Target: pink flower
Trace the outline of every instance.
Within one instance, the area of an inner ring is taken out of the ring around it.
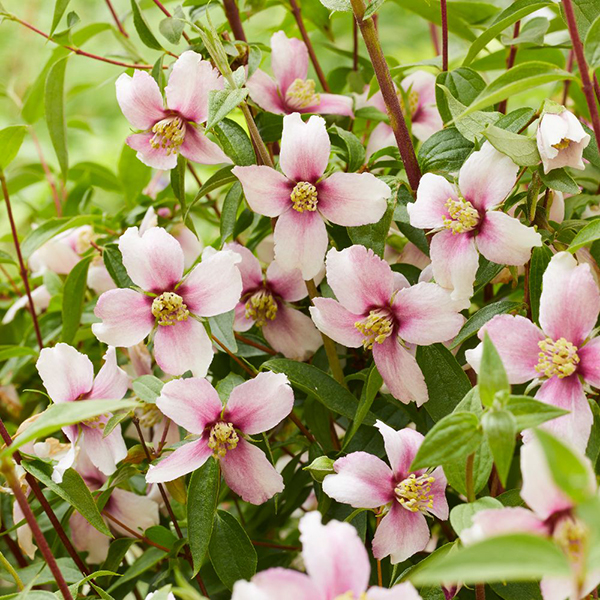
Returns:
[[[321,268],[328,244],[328,238],[324,219],[343,226],[356,226],[379,221],[387,208],[386,199],[392,194],[386,183],[367,173],[362,174],[336,172],[324,178],[330,156],[330,142],[324,119],[314,115],[305,124],[298,112],[284,117],[284,122],[280,156],[280,164],[283,174],[267,166],[237,166],[232,170],[242,184],[248,204],[253,211],[269,217],[278,217],[274,232],[276,260],[284,270],[300,269],[305,280],[314,278]]]
[[[537,145],[542,161],[545,173],[557,168],[568,167],[580,170],[585,168],[582,158],[583,151],[588,145],[591,138],[585,131],[577,118],[568,110],[564,110],[558,114],[552,113],[545,113],[540,120],[537,132]]]
[[[464,318],[457,312],[448,292],[436,284],[423,282],[413,286],[399,273],[394,273],[386,262],[362,246],[355,245],[340,251],[331,248],[326,259],[327,280],[338,300],[316,297],[310,310],[315,325],[325,334],[346,347],[372,349],[375,362],[384,382],[395,397],[405,403],[415,401],[419,407],[429,398],[423,374],[412,353],[406,348],[405,344],[427,345],[452,339],[461,328]]]
[[[45,348],[41,351],[36,366],[48,394],[54,403],[71,402],[90,399],[121,399],[127,391],[129,383],[129,377],[117,364],[115,347],[109,347],[104,357],[105,362],[95,378],[93,365],[89,358],[63,342],[52,348]],[[86,449],[92,463],[106,475],[112,474],[116,469],[116,464],[128,454],[119,425],[107,436],[103,437],[103,430],[111,415],[107,413],[75,425],[63,427],[63,432],[74,446],[81,435],[81,443]],[[68,464],[61,464],[62,471],[71,466],[74,459],[74,451],[68,454]]]
[[[155,327],[154,352],[156,362],[167,374],[180,375],[190,370],[197,376],[205,376],[213,356],[212,343],[203,325],[197,318],[218,315],[233,309],[239,300],[242,287],[241,277],[236,265],[240,258],[232,252],[217,252],[212,249],[205,251],[203,260],[182,279],[184,268],[184,254],[178,241],[161,227],[150,227],[141,237],[136,227],[131,227],[121,236],[118,243],[128,275],[139,289],[115,289],[101,294],[94,313],[102,321],[91,326],[98,340],[119,347],[131,347],[145,339]]]
[[[391,468],[379,458],[366,452],[354,452],[334,462],[335,474],[327,475],[323,482],[323,491],[337,501],[359,508],[373,509],[384,507],[386,514],[377,528],[373,542],[374,557],[380,560],[390,555],[392,564],[396,564],[425,549],[430,539],[430,533],[425,516],[430,514],[445,521],[448,517],[449,510],[445,494],[447,482],[441,466],[430,472],[423,469],[415,472],[410,471],[410,466],[424,438],[422,434],[408,428],[396,431],[378,420],[376,424],[384,440],[385,449]]]
[[[265,372],[233,389],[225,407],[211,384],[205,379],[193,378],[174,380],[165,385],[156,403],[161,412],[188,431],[201,437],[178,448],[170,455],[148,470],[146,480],[150,483],[171,481],[201,467],[211,455],[219,461],[227,486],[246,501],[255,504],[262,504],[284,488],[282,477],[275,469],[261,450],[246,440],[246,436],[251,436],[271,429],[288,416],[292,409],[294,400],[293,392],[285,375]]]
[[[497,315],[478,332],[481,340],[486,331],[502,358],[510,383],[517,384],[539,379],[543,382],[535,398],[570,411],[570,415],[564,415],[541,426],[585,452],[593,420],[582,382],[600,389],[600,338],[591,336],[600,311],[600,294],[588,264],[578,265],[574,257],[566,252],[558,252],[552,259],[544,274],[539,316],[541,328],[522,316]],[[467,360],[477,372],[481,359],[482,345],[466,353]]]
[[[165,91],[167,108],[165,108],[158,84],[146,71],[135,71],[133,77],[123,73],[116,81],[117,100],[124,115],[134,128],[141,131],[128,137],[127,144],[137,152],[137,157],[145,164],[156,169],[169,170],[176,166],[179,151],[186,159],[202,164],[215,164],[231,162],[219,147],[205,136],[200,125],[207,119],[209,91],[224,89],[223,80],[215,69],[196,52],[187,51],[182,53],[173,66]]]
[[[31,296],[36,314],[38,314],[47,309],[50,303],[51,296],[44,284],[31,291]],[[25,293],[19,298],[8,308],[1,321],[3,325],[13,321],[18,311],[29,306],[29,301],[27,295]]]
[[[516,266],[524,265],[529,259],[532,247],[542,245],[540,234],[501,211],[493,209],[501,204],[508,195],[516,182],[518,168],[509,157],[498,152],[486,141],[480,150],[472,153],[459,172],[458,187],[450,183],[442,176],[428,173],[423,176],[417,191],[417,201],[407,205],[411,226],[424,229],[433,229],[437,231],[431,241],[430,253],[435,281],[444,288],[453,289],[452,298],[457,300],[473,296],[473,285],[479,261],[478,252],[494,263]]]
[[[443,128],[443,123],[437,108],[435,94],[435,76],[429,72],[421,71],[416,71],[403,79],[400,85],[408,98],[408,109],[402,92],[397,92],[403,114],[410,118],[412,134],[420,141],[425,141],[432,135]],[[367,148],[367,157],[384,148],[397,145],[391,126],[384,122],[377,125],[371,134]],[[367,104],[375,107],[383,113],[388,114],[381,92],[377,91]]]
[[[248,249],[236,243],[225,246],[241,256],[243,260],[238,264],[242,277],[243,287],[241,300],[236,307],[234,329],[241,332],[246,331],[254,325],[261,327],[264,337],[276,351],[291,359],[305,361],[322,345],[322,338],[310,318],[288,304],[305,298],[309,293],[299,270],[283,271],[275,261],[271,262],[264,278],[259,260]]]
[[[239,581],[234,585],[232,600],[348,600],[352,599],[375,600],[422,600],[411,583],[402,583],[390,589],[368,586],[371,569],[368,554],[356,530],[352,525],[333,520],[324,526],[321,522],[321,515],[317,512],[310,512],[303,516],[299,524],[303,549],[302,554],[307,574],[284,568],[270,568],[255,575],[251,581]]]
[[[258,68],[247,82],[246,86],[253,101],[266,111],[278,114],[303,113],[336,114],[352,117],[352,99],[342,95],[315,92],[315,80],[307,79],[308,69],[308,53],[306,45],[300,40],[287,37],[283,31],[278,31],[271,37],[271,65],[275,76],[275,80]]]

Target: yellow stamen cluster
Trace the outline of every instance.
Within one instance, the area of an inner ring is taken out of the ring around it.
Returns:
[[[419,95],[417,91],[412,89],[407,93],[408,101],[408,111],[407,113],[404,95],[400,90],[397,94],[401,109],[404,116],[412,116],[416,111],[418,107],[419,99]]]
[[[572,142],[573,141],[567,138],[563,138],[557,143],[552,145],[552,147],[558,150],[562,150],[568,148]]]
[[[433,508],[434,496],[431,492],[431,486],[434,482],[435,478],[429,475],[422,475],[417,477],[413,472],[409,477],[400,482],[395,489],[396,498],[401,505],[406,509],[412,512],[418,511],[425,512]]]
[[[139,421],[142,426],[149,428],[154,426],[159,423],[162,419],[163,415],[155,404],[149,403],[145,403],[139,410]]]
[[[570,376],[575,372],[580,361],[577,351],[577,347],[564,338],[560,338],[554,342],[550,337],[537,343],[540,349],[538,363],[535,368],[537,372],[549,378],[556,376],[561,379]]]
[[[297,78],[292,83],[286,91],[286,100],[287,104],[296,109],[301,109],[320,103],[320,97],[318,93],[315,93],[315,82],[311,79],[307,79],[305,80]]]
[[[271,293],[265,290],[262,290],[252,295],[245,304],[245,317],[248,319],[253,319],[256,325],[261,327],[265,324],[267,320],[274,320],[277,314],[278,306]]]
[[[584,525],[579,520],[568,517],[560,521],[554,531],[553,537],[559,546],[572,561],[577,561],[584,557],[588,539],[588,531]]]
[[[301,213],[305,211],[305,210],[313,212],[317,210],[318,196],[316,187],[312,184],[308,182],[298,182],[291,193],[292,207],[296,211]]]
[[[107,413],[95,416],[83,421],[84,425],[93,429],[97,429],[102,430],[105,428],[106,424],[105,420],[108,420],[111,416]]]
[[[172,292],[165,292],[153,300],[151,311],[153,315],[157,318],[159,326],[171,326],[178,322],[187,320],[189,313],[187,306],[183,303],[183,299],[179,295]]]
[[[155,124],[152,128],[154,135],[150,141],[151,146],[156,149],[166,149],[168,155],[177,153],[184,140],[186,128],[185,122],[178,116],[163,119]]]
[[[369,316],[364,320],[355,322],[354,326],[364,335],[363,346],[366,349],[372,349],[374,343],[382,344],[392,332],[393,328],[393,322],[391,316],[387,311],[380,309],[370,311]]]
[[[457,200],[450,198],[446,201],[445,205],[451,218],[443,217],[444,227],[450,230],[453,234],[464,233],[473,230],[479,222],[479,213],[470,202],[461,197]]]
[[[213,451],[213,456],[216,458],[221,458],[225,456],[228,450],[236,448],[239,441],[238,435],[233,427],[232,423],[218,422],[211,429],[209,437],[208,445]]]
[[[89,249],[94,238],[94,230],[90,227],[82,227],[79,232],[76,239],[75,243],[75,247],[78,254],[82,254]]]
[[[334,600],[367,600],[367,596],[366,592],[362,592],[359,596],[355,596],[354,592],[351,590],[335,597]]]

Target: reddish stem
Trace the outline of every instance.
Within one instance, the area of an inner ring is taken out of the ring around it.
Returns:
[[[148,538],[136,531],[132,529],[109,513],[103,510],[102,514],[121,528],[129,533],[133,537],[147,544],[157,548],[165,552],[170,552],[169,549],[154,542]]]
[[[352,17],[353,31],[353,70],[358,71],[359,62],[358,41],[358,27],[355,19]]]
[[[431,22],[429,24],[430,34],[436,57],[440,55],[440,47],[438,33],[435,23]]]
[[[252,340],[247,338],[236,332],[234,332],[235,338],[241,342],[247,345],[251,346],[267,353],[271,355],[277,355],[278,353],[272,349],[262,344],[255,342]]]
[[[510,70],[514,65],[516,57],[517,49],[517,45],[511,45],[509,53],[507,58],[506,65],[506,71]],[[506,114],[507,107],[507,103],[508,99],[504,99],[504,100],[500,102],[498,109],[500,113]],[[520,30],[520,20],[515,23],[513,33],[513,40],[517,38],[519,34]]]
[[[6,533],[6,529],[3,523],[0,526],[0,532],[2,538],[15,558],[19,568],[23,568],[28,565],[27,561],[23,555],[17,543]]]
[[[442,38],[442,70],[447,73],[448,70],[448,35],[447,12],[447,4],[446,0],[441,0],[440,4],[441,8],[441,16]]]
[[[264,547],[289,551],[298,551],[302,548],[295,546],[281,545],[274,543],[252,540],[252,544],[255,546]]]
[[[223,0],[225,14],[235,39],[240,41],[247,42],[247,38],[246,38],[237,4],[235,0]]]
[[[289,415],[290,420],[295,424],[302,433],[309,441],[311,443],[315,443],[315,439],[314,437],[302,422],[296,414],[292,411]]]
[[[168,17],[172,17],[172,15],[164,6],[159,0],[153,0],[157,7]],[[190,38],[187,33],[183,30],[182,34],[184,38],[188,43],[189,45],[190,41]]]
[[[120,32],[124,37],[129,38],[128,34],[125,30],[111,2],[111,0],[106,0],[106,3],[111,13],[116,25]]]

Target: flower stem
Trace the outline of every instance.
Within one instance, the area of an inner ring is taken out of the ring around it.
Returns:
[[[237,340],[249,346],[251,346],[262,351],[271,355],[277,355],[278,353],[274,350],[264,345],[247,338],[243,336],[237,332],[234,332],[234,335]]]
[[[485,585],[483,584],[477,584],[475,587],[475,594],[476,600],[485,600],[486,596],[485,595]]]
[[[469,503],[474,502],[476,498],[474,490],[474,453],[472,453],[467,457],[466,466],[466,493],[467,499]]]
[[[448,34],[447,11],[447,4],[446,0],[440,0],[441,14],[442,42],[442,71],[447,72],[448,70]]]
[[[378,585],[379,587],[383,587],[383,582],[382,569],[381,560],[377,558],[377,575]],[[376,525],[376,531],[379,526],[382,519],[382,518],[381,514],[377,516]]]
[[[116,518],[111,514],[103,510],[102,514],[116,525],[126,531],[134,538],[138,539],[143,542],[149,545],[157,548],[167,553],[171,551],[167,548],[154,542],[143,535],[137,532],[126,525]]]
[[[434,22],[430,22],[429,26],[431,39],[434,50],[436,56],[440,56],[440,49],[437,28]]]
[[[247,42],[247,38],[246,38],[237,4],[235,0],[223,0],[225,14],[235,39],[240,41]]]
[[[23,583],[16,571],[11,564],[0,551],[0,563],[6,570],[11,576],[14,580],[17,587],[21,592],[24,588]]]
[[[271,548],[275,549],[279,549],[289,551],[298,551],[302,549],[298,546],[294,546],[280,545],[275,543],[258,541],[256,540],[252,540],[252,543],[254,546]]]
[[[274,164],[268,150],[261,137],[251,112],[247,104],[243,102],[240,107],[246,120],[251,139],[261,164],[274,168]]]
[[[517,50],[517,45],[511,45],[507,59],[506,64],[506,71],[510,70],[514,66]],[[508,98],[500,102],[498,109],[500,113],[506,114]],[[520,30],[520,20],[515,23],[513,31],[513,40],[517,38],[519,34]]]
[[[249,366],[236,356],[228,349],[226,345],[213,335],[211,335],[212,340],[217,343],[236,363],[252,377],[255,377],[257,373]]]
[[[110,0],[106,0],[106,3],[118,29],[125,38],[129,38],[128,34],[124,28]]]
[[[316,441],[314,437],[302,422],[296,414],[292,411],[289,415],[290,420],[296,425],[303,435],[307,438],[310,443],[315,443]]]

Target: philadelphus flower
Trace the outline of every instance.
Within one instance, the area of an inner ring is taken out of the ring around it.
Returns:
[[[205,376],[213,356],[212,342],[198,317],[211,317],[234,309],[240,297],[242,286],[241,277],[236,264],[240,260],[238,255],[228,251],[217,252],[210,248],[205,249],[202,262],[197,265],[182,279],[184,270],[184,254],[178,241],[161,227],[151,227],[141,237],[136,227],[131,227],[121,236],[118,243],[128,275],[139,289],[115,289],[100,295],[94,314],[103,322],[92,324],[92,330],[99,340],[118,347],[131,347],[145,339],[155,327],[154,342],[154,354],[156,361],[163,371],[172,375],[181,375],[190,369],[196,376]]]
[[[208,99],[210,90],[222,90],[224,86],[222,79],[216,70],[196,52],[188,51],[182,53],[173,66],[165,91],[166,99],[166,108],[158,85],[151,75],[143,71],[135,70],[133,77],[123,73],[116,81],[117,100],[124,115],[134,128],[142,132],[128,136],[127,144],[137,152],[137,157],[145,164],[156,169],[169,170],[176,166],[178,152],[189,160],[202,164],[217,164],[231,161],[220,148],[205,136],[200,126],[208,118]]]
[[[283,271],[275,261],[271,262],[266,272],[264,280],[260,262],[247,248],[233,242],[225,247],[239,253],[243,260],[238,265],[242,276],[243,286],[241,301],[236,305],[234,329],[241,332],[246,331],[254,325],[261,327],[264,337],[274,349],[288,358],[302,361],[308,359],[322,344],[322,338],[309,317],[288,304],[305,298],[309,293],[299,270]]]
[[[540,120],[537,132],[537,145],[542,161],[545,173],[557,168],[568,167],[580,170],[585,168],[582,157],[583,152],[590,142],[590,136],[586,133],[578,119],[568,110],[564,109],[559,113],[545,113]]]
[[[302,554],[307,574],[284,568],[270,568],[255,575],[251,581],[239,581],[234,584],[232,600],[409,600],[422,600],[411,583],[403,583],[388,589],[377,587],[368,587],[371,569],[368,554],[356,530],[352,525],[333,520],[324,526],[321,522],[321,515],[317,512],[310,512],[303,516],[299,526],[302,545]]]
[[[54,403],[71,402],[90,399],[108,399],[121,400],[127,391],[129,383],[129,377],[117,364],[115,347],[109,347],[104,357],[106,361],[94,379],[94,366],[88,357],[65,343],[58,343],[55,347],[42,349],[36,367],[50,398]],[[128,454],[121,432],[121,428],[118,424],[109,435],[104,438],[103,431],[112,414],[107,413],[75,425],[63,427],[63,432],[72,444],[72,450],[59,462],[58,471],[61,474],[74,463],[76,442],[81,435],[80,445],[84,446],[93,464],[106,475],[112,474],[116,469],[116,464]]]
[[[497,315],[477,333],[481,340],[488,333],[502,360],[511,384],[518,384],[537,379],[544,381],[535,397],[540,400],[570,411],[569,415],[560,416],[541,426],[585,452],[593,420],[582,382],[600,389],[600,337],[591,337],[600,311],[600,294],[588,264],[579,264],[569,252],[560,252],[553,256],[544,274],[539,313],[540,328],[523,316]],[[483,350],[482,345],[466,352],[467,361],[478,371]]]
[[[405,344],[427,345],[451,339],[459,332],[465,318],[457,312],[448,292],[436,284],[423,282],[413,286],[400,273],[394,273],[388,264],[363,246],[355,245],[340,251],[331,248],[326,259],[327,280],[338,300],[314,297],[310,312],[314,322],[322,332],[344,346],[354,348],[362,346],[373,351],[373,356],[379,372],[393,396],[405,403],[415,401],[419,407],[429,398],[423,374],[412,353],[406,348]]]
[[[478,252],[491,262],[514,266],[524,265],[530,259],[532,247],[542,245],[540,234],[501,211],[493,209],[501,204],[508,195],[516,182],[518,167],[510,158],[495,149],[486,141],[481,149],[471,154],[460,170],[458,178],[458,187],[450,183],[443,176],[427,173],[422,177],[417,192],[417,201],[407,206],[412,227],[437,230],[431,241],[430,253],[434,278],[439,285],[452,290],[452,298],[457,300],[470,298],[473,294],[473,285],[479,262]]]
[[[327,475],[323,482],[323,491],[336,501],[348,504],[355,508],[375,509],[383,507],[386,514],[378,526],[373,541],[373,554],[378,560],[390,556],[393,565],[401,562],[425,548],[431,536],[425,516],[430,514],[445,521],[448,517],[449,509],[445,495],[447,481],[441,466],[430,472],[423,470],[410,472],[410,466],[424,438],[422,434],[407,428],[397,432],[379,420],[376,424],[384,440],[385,450],[392,469],[378,457],[363,451],[355,452],[337,460],[333,466],[335,474]]]
[[[258,68],[247,82],[246,86],[253,101],[266,111],[278,114],[289,114],[293,112],[327,114],[337,114],[352,117],[352,100],[347,96],[316,92],[315,80],[307,79],[309,58],[307,48],[303,41],[293,38],[288,38],[283,31],[278,31],[271,37],[271,64],[275,80]]]
[[[201,467],[211,455],[218,460],[227,485],[245,501],[255,504],[261,504],[284,489],[283,480],[262,451],[244,437],[264,432],[274,427],[291,413],[295,399],[286,375],[265,372],[233,389],[224,408],[216,390],[207,380],[198,378],[178,379],[165,384],[156,403],[161,412],[181,427],[201,437],[178,448],[155,466],[150,467],[145,479],[150,483],[171,481]]]
[[[232,170],[242,184],[247,201],[253,211],[269,217],[279,217],[274,230],[275,246],[275,258],[282,268],[288,270],[299,268],[305,280],[315,277],[322,266],[328,243],[328,238],[324,219],[343,226],[357,226],[379,221],[387,208],[386,200],[391,194],[390,187],[370,174],[336,172],[324,178],[330,156],[330,142],[324,119],[313,115],[305,124],[298,112],[284,117],[280,157],[280,164],[283,174],[267,166],[237,166]]]

